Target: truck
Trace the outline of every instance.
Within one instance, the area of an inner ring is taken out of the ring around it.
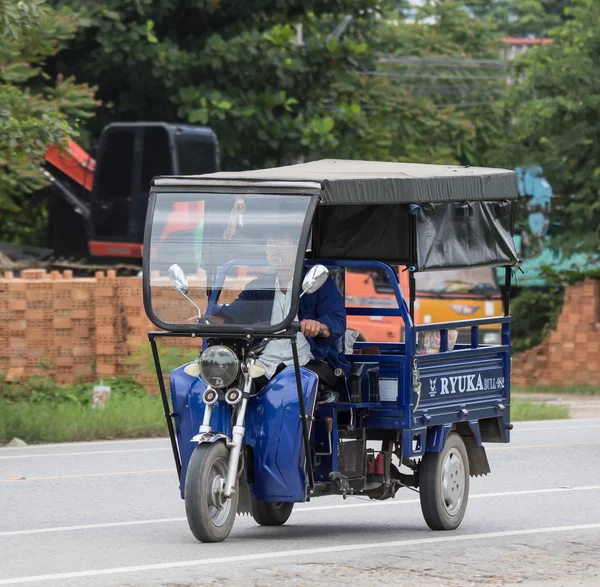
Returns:
[[[151,181],[157,174],[190,175],[214,172],[221,169],[217,137],[213,130],[207,127],[161,122],[119,122],[107,125],[100,135],[96,160],[71,139],[62,148],[48,147],[45,159],[45,174],[53,189],[53,196],[50,201],[47,247],[57,255],[79,256],[113,263],[124,260],[141,265],[143,233]]]

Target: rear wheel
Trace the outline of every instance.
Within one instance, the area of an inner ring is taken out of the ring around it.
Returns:
[[[276,502],[258,501],[252,501],[252,514],[255,520],[259,525],[266,526],[276,526],[283,525],[289,518],[292,512],[294,506],[294,502]]]
[[[223,493],[227,475],[229,451],[222,442],[199,444],[194,451],[188,465],[185,484],[185,503],[188,522],[191,531],[198,540],[204,542],[219,542],[228,537],[236,517],[239,494],[237,482],[233,497],[226,498]]]
[[[421,465],[419,478],[421,509],[427,525],[434,530],[452,530],[457,528],[461,523],[465,513],[468,501],[470,473],[469,468],[468,456],[464,442],[458,433],[452,432],[448,436],[443,449],[440,453],[425,452]]]

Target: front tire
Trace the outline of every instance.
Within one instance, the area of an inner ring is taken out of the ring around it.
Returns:
[[[272,502],[253,500],[252,503],[252,514],[255,520],[259,525],[266,526],[276,526],[283,525],[289,518],[292,512],[294,504],[293,502]]]
[[[221,542],[229,535],[236,517],[239,494],[239,488],[236,482],[235,493],[229,498],[225,498],[222,494],[222,489],[226,481],[229,456],[229,451],[223,442],[218,441],[214,443],[199,444],[195,449],[189,462],[185,482],[185,506],[189,526],[194,536],[201,542]]]
[[[468,502],[470,474],[468,456],[464,442],[458,433],[453,432],[448,435],[443,450],[439,453],[427,452],[424,456],[421,464],[419,480],[421,509],[427,525],[433,530],[455,530],[460,524],[464,516]]]

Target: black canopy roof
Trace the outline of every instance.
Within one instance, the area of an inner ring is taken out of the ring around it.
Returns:
[[[155,179],[155,186],[191,186],[209,183],[213,180],[243,182],[314,182],[320,184],[322,191],[322,205],[345,205],[461,202],[503,200],[515,200],[518,196],[516,175],[514,171],[502,169],[405,163],[344,160],[329,159],[282,167],[238,172],[221,172],[195,176],[162,177]]]

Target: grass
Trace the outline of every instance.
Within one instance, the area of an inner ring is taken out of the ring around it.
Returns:
[[[112,398],[104,408],[93,408],[70,403],[61,403],[53,405],[48,403],[7,403],[0,405],[0,444],[5,444],[15,437],[19,438],[30,444],[96,440],[103,439],[166,436],[167,430],[160,399],[154,396]],[[569,417],[568,408],[542,403],[542,404],[514,399],[511,403],[511,418],[514,422],[532,420],[565,419]]]
[[[16,437],[30,444],[104,439],[164,436],[168,433],[160,397],[149,396],[125,396],[111,398],[104,408],[66,402],[60,403],[40,402],[0,403],[0,444],[8,443],[12,438]]]
[[[511,422],[538,420],[569,419],[569,411],[566,407],[545,403],[537,403],[521,400],[512,398],[510,405]]]
[[[562,386],[527,386],[525,387],[516,385],[512,387],[512,393],[525,393],[530,394],[534,393],[557,394],[580,395],[600,395],[600,386],[586,385]]]
[[[104,382],[111,385],[112,393],[105,408],[91,408],[91,389],[94,384],[60,385],[44,378],[34,378],[17,384],[0,384],[0,445],[7,443],[16,436],[29,444],[98,440],[103,439],[166,436],[167,430],[160,397],[148,395],[140,384],[129,378],[117,378]],[[570,417],[568,408],[547,403],[527,401],[513,396],[511,403],[511,417],[513,421],[563,419]],[[512,391],[524,393],[556,393],[600,394],[600,388],[591,386],[559,387],[515,387]]]

